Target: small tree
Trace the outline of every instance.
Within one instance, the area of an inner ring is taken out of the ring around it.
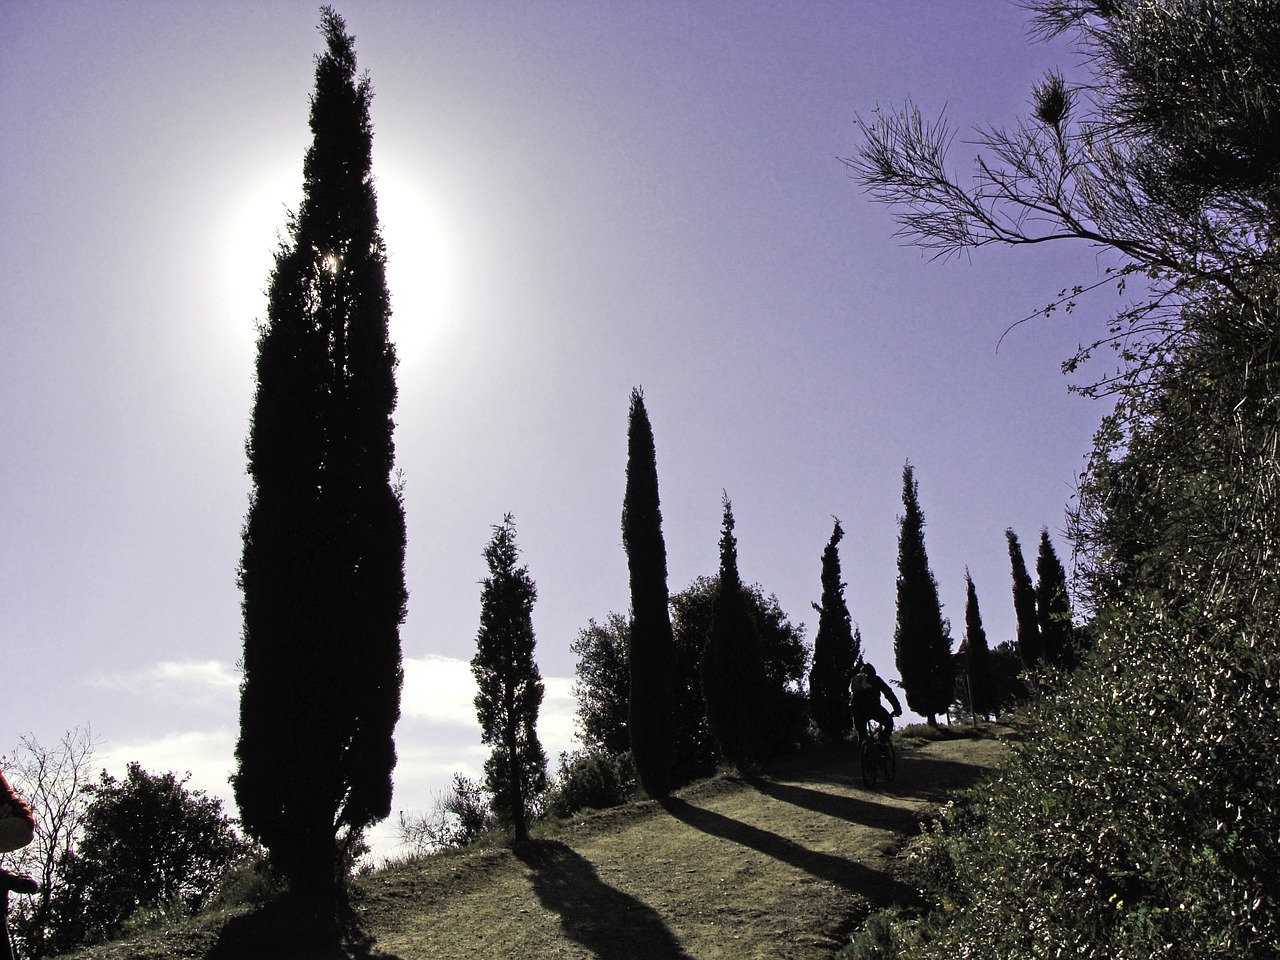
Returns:
[[[989,647],[982,621],[976,588],[967,568],[965,574],[967,590],[965,621],[965,637],[960,650],[966,685],[969,710],[973,715],[987,717],[995,710],[995,705]]]
[[[720,556],[719,588],[714,601],[712,622],[701,662],[701,675],[708,722],[722,756],[741,770],[751,766],[760,756],[761,733],[759,707],[765,696],[765,670],[760,636],[745,599],[738,570],[736,542],[731,502],[725,493],[723,500],[723,516]]]
[[[90,786],[82,839],[75,850],[65,855],[65,884],[58,894],[58,912],[64,919],[57,946],[61,949],[112,938],[138,910],[154,909],[181,916],[199,911],[208,903],[229,867],[250,848],[235,832],[232,820],[223,813],[221,800],[185,788],[190,775],[180,780],[172,773],[150,774],[135,762],[129,764],[123,782],[103,772],[98,783]]]
[[[903,494],[904,514],[900,519],[897,589],[897,619],[894,638],[895,660],[910,709],[926,717],[929,726],[937,726],[936,715],[945,712],[954,700],[954,668],[948,624],[943,620],[936,581],[928,564],[923,532],[925,521],[919,505],[917,485],[912,465],[908,462],[903,469]]]
[[[1070,669],[1076,664],[1074,634],[1065,571],[1055,552],[1047,529],[1042,529],[1037,561],[1037,584],[1035,589],[1038,626],[1045,658],[1056,667]]]
[[[490,799],[480,784],[460,774],[454,774],[452,787],[447,793],[437,794],[433,799],[431,809],[425,813],[409,813],[400,811],[398,821],[398,834],[401,844],[410,850],[411,855],[426,856],[443,849],[462,849],[477,840],[491,825],[492,817]]]
[[[616,756],[629,750],[631,743],[628,728],[630,673],[629,655],[631,622],[621,614],[611,611],[601,625],[592,619],[571,645],[571,650],[577,657],[576,678],[572,688],[577,704],[577,736],[590,753]]]
[[[672,678],[675,656],[669,608],[665,543],[662,532],[654,437],[640,389],[632,390],[628,434],[628,458],[622,522],[623,542],[628,560],[632,609],[629,700],[629,733],[633,757],[642,786],[649,797],[662,798],[671,790],[676,741],[674,696]]]
[[[823,735],[831,739],[839,739],[848,734],[852,724],[850,705],[850,685],[853,670],[860,656],[860,649],[855,644],[850,615],[845,601],[838,547],[844,533],[837,518],[830,539],[823,552],[821,569],[822,601],[813,605],[820,618],[814,643],[813,665],[809,685],[810,709],[814,722]]]
[[[1027,570],[1018,538],[1012,529],[1007,529],[1006,534],[1011,564],[1013,597],[1017,627],[1017,645],[1025,666],[1032,667],[1043,658],[1044,650],[1037,617],[1035,589]]]
[[[536,724],[545,689],[534,656],[535,640],[531,616],[537,590],[526,566],[519,566],[513,517],[508,513],[501,524],[493,527],[493,536],[484,553],[491,575],[483,581],[480,624],[472,667],[479,688],[475,701],[483,743],[494,748],[485,765],[485,786],[492,795],[494,814],[513,827],[516,841],[528,840],[528,816],[533,802],[547,787],[546,758],[536,733]]]

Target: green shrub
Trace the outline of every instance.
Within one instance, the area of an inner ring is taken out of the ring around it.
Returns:
[[[1079,675],[1032,709],[1034,732],[1000,775],[945,812],[912,851],[913,878],[940,907],[910,956],[996,958],[1059,956],[1125,958],[1186,957],[1257,958],[1280,956],[1280,909],[1273,884],[1280,862],[1280,731],[1269,720],[1280,679],[1280,644],[1274,617],[1261,615],[1253,625],[1225,623],[1188,606],[1175,610],[1151,600],[1133,602],[1099,619],[1100,654],[1095,671]]]
[[[547,812],[554,817],[567,818],[584,809],[604,809],[620,805],[630,800],[636,788],[636,777],[629,753],[616,756],[578,751],[572,754],[561,754],[558,774],[547,800]]]

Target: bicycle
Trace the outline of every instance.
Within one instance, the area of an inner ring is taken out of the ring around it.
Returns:
[[[862,744],[860,753],[861,771],[864,781],[869,788],[874,788],[882,774],[886,782],[893,782],[896,777],[896,754],[890,738],[891,728],[875,719],[869,719],[867,730],[867,737]]]

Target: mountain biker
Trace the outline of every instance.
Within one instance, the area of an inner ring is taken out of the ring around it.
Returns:
[[[882,738],[887,740],[893,728],[893,718],[902,715],[902,708],[894,692],[884,680],[878,676],[875,667],[869,662],[865,662],[855,673],[851,684],[852,710],[860,747],[868,738],[868,721],[875,718],[882,726]],[[881,695],[887,698],[893,709],[891,714],[881,703]]]

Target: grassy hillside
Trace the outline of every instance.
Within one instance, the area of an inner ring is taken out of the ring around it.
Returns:
[[[912,903],[918,894],[901,879],[903,842],[920,831],[918,824],[958,789],[974,782],[1007,752],[1009,729],[993,728],[974,738],[905,741],[897,781],[882,791],[865,789],[849,754],[824,751],[791,760],[749,780],[721,778],[694,785],[664,803],[642,802],[580,818],[553,835],[518,846],[430,858],[374,873],[357,881],[352,911],[338,945],[316,941],[317,928],[276,906],[249,913],[211,918],[79,954],[97,960],[184,958],[376,957],[397,958],[601,958],[832,957],[865,918],[888,905]]]

